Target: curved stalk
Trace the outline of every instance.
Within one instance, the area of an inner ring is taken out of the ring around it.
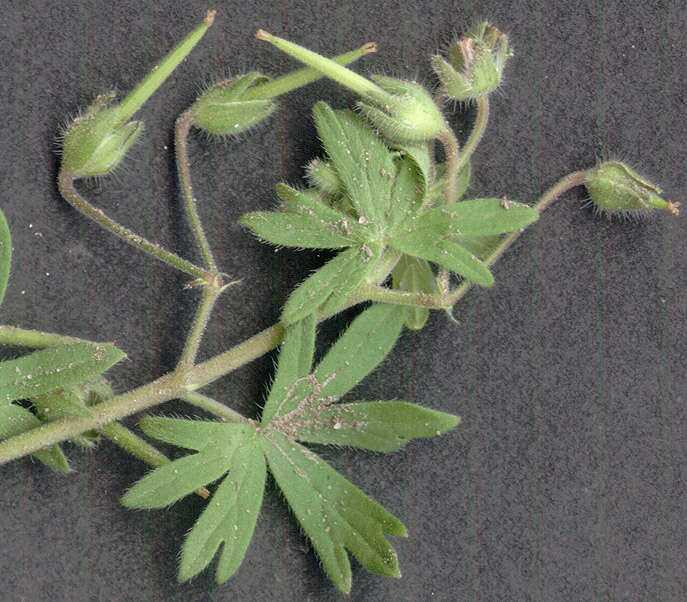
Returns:
[[[164,262],[196,278],[206,281],[213,276],[205,270],[171,252],[170,252],[138,235],[107,216],[99,209],[93,206],[79,194],[74,185],[74,180],[70,174],[60,170],[57,180],[59,191],[68,203],[85,216],[99,224],[103,228],[111,232],[129,244],[150,254]]]

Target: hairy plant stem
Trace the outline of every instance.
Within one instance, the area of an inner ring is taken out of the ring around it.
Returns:
[[[175,124],[175,146],[176,160],[180,183],[186,211],[193,232],[202,254],[207,270],[216,274],[218,270],[214,257],[199,218],[196,205],[196,200],[193,194],[191,179],[190,166],[188,158],[188,148],[187,139],[193,120],[193,114],[192,110],[187,110],[178,117]]]
[[[170,252],[140,236],[110,218],[99,209],[93,206],[79,194],[74,185],[74,180],[70,174],[60,170],[57,181],[59,190],[66,201],[82,214],[91,219],[129,244],[146,252],[188,274],[198,279],[208,281],[213,278],[212,274],[175,254]]]
[[[465,166],[477,147],[483,136],[487,126],[489,117],[489,99],[488,95],[484,95],[477,98],[477,112],[475,122],[469,137],[466,142],[461,151],[453,169],[455,169],[454,182],[460,172]]]
[[[456,182],[459,169],[458,168],[460,157],[460,150],[458,141],[454,133],[451,128],[447,126],[445,130],[438,137],[444,148],[446,159],[446,165],[445,204],[450,204],[456,202]]]
[[[243,415],[220,402],[210,397],[194,391],[186,391],[180,398],[187,402],[216,416],[228,422],[233,422],[254,423],[253,420]]]
[[[80,338],[34,330],[20,328],[4,325],[0,325],[0,344],[15,345],[34,348],[44,348],[66,343],[74,343],[93,342]]]
[[[216,301],[223,289],[221,276],[217,275],[215,281],[207,284],[203,286],[203,290],[202,297],[197,309],[192,325],[179,361],[175,370],[181,373],[188,371],[193,367],[202,338]]]

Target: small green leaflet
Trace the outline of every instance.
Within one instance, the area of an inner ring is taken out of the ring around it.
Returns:
[[[10,272],[12,248],[9,228],[3,212],[0,209],[0,304],[1,306],[5,294]]]
[[[234,424],[163,418],[147,418],[140,423],[145,433],[168,442],[197,450],[195,454],[189,455],[158,468],[143,477],[121,500],[125,506],[143,508],[158,508],[172,503],[201,487],[223,478],[205,509],[189,533],[183,545],[179,573],[180,581],[190,579],[204,569],[211,561],[220,545],[224,543],[218,564],[216,578],[219,583],[226,581],[238,570],[252,536],[262,502],[266,473],[265,460],[254,424]]]
[[[326,571],[336,586],[345,593],[349,593],[351,588],[351,568],[346,549],[350,550],[360,563],[371,572],[394,577],[401,577],[396,552],[383,534],[407,536],[406,528],[397,518],[367,496],[311,451],[276,432],[272,432],[261,441],[272,474],[299,522],[310,539]]]
[[[0,441],[41,426],[43,423],[32,413],[27,409],[11,403],[7,405],[0,405]],[[32,454],[32,456],[56,470],[63,472],[68,472],[71,470],[66,457],[62,451],[59,445],[53,445],[48,448],[40,450]]]
[[[90,343],[69,343],[47,348],[16,359],[0,363],[0,402],[9,402],[21,399],[29,399],[62,388],[87,381],[101,374],[125,357],[124,353],[113,345]]]
[[[380,245],[371,244],[347,249],[341,252],[312,274],[297,287],[289,297],[284,307],[281,319],[287,324],[291,324],[314,312],[317,308],[326,303],[322,310],[326,312],[334,312],[345,300],[347,295],[354,291],[363,281],[376,265],[381,251]]]
[[[298,439],[305,442],[354,446],[359,448],[382,452],[390,452],[398,450],[414,438],[437,436],[461,423],[459,417],[425,408],[414,404],[400,401],[379,401],[373,402],[336,404],[326,408],[317,415],[317,419],[302,427],[298,434]]]
[[[403,254],[392,272],[392,288],[414,293],[419,292],[430,294],[436,293],[436,278],[430,266],[426,260]],[[409,307],[409,314],[404,326],[412,330],[421,330],[425,325],[429,316],[429,309],[422,307]]]
[[[315,200],[311,196],[283,184],[277,184],[278,195],[284,199],[289,212],[256,212],[245,214],[240,218],[239,223],[249,228],[262,239],[278,245],[306,248],[339,248],[352,246],[364,241],[364,235],[357,222],[339,211]]]

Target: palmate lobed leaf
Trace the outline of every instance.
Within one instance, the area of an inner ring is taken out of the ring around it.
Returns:
[[[276,432],[272,432],[261,440],[270,470],[299,522],[310,539],[326,571],[336,586],[346,594],[351,589],[351,566],[346,550],[350,551],[363,566],[371,572],[394,577],[400,577],[396,552],[383,534],[407,536],[407,531],[401,521],[367,496],[311,451]]]
[[[121,500],[125,506],[141,508],[159,508],[174,502],[203,486],[224,477],[206,507],[187,536],[182,549],[179,580],[184,581],[196,575],[209,564],[219,548],[223,544],[215,578],[220,584],[230,578],[240,566],[252,536],[262,502],[266,473],[266,466],[255,424],[220,423],[166,418],[148,418],[141,422],[146,433],[181,446],[199,451],[164,465],[147,474],[134,485]]]
[[[44,394],[54,390],[87,381],[101,374],[125,357],[124,353],[113,345],[90,343],[69,343],[44,349],[19,358],[0,363],[0,403],[29,398]]]

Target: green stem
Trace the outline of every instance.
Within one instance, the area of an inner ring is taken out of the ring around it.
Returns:
[[[200,248],[207,270],[216,274],[218,270],[214,257],[201,224],[196,205],[196,200],[193,194],[187,143],[188,136],[193,120],[193,112],[189,110],[180,115],[176,121],[175,130],[175,147],[177,167],[186,210],[193,233]]]
[[[254,421],[244,416],[238,412],[210,397],[193,391],[188,391],[179,397],[187,402],[216,416],[220,417],[229,422],[236,422],[253,423]]]
[[[74,179],[67,173],[61,170],[58,176],[58,189],[67,202],[84,215],[129,244],[146,252],[196,278],[207,281],[212,278],[212,274],[175,254],[168,251],[131,231],[110,218],[99,209],[94,207],[79,194],[74,185]]]
[[[211,284],[206,284],[203,288],[203,295],[195,316],[180,359],[177,365],[176,370],[181,373],[188,371],[193,367],[201,341],[215,303],[222,290],[222,284],[221,277],[218,275],[215,282]]]
[[[118,106],[119,120],[113,129],[117,129],[126,123],[129,118],[141,107],[201,39],[213,22],[216,11],[210,10],[206,14],[203,22],[195,29],[164,58],[127,96]]]
[[[446,156],[446,165],[445,204],[450,204],[456,202],[456,183],[459,170],[458,166],[460,157],[459,144],[454,132],[448,127],[438,137],[444,148]]]
[[[191,370],[184,374],[173,372],[163,376],[150,383],[89,408],[92,415],[88,417],[77,417],[55,421],[0,442],[0,464],[4,463],[75,436],[91,429],[100,429],[104,425],[172,399],[185,397],[189,392],[189,384],[192,383],[193,388],[200,388],[274,349],[282,340],[285,330],[284,324],[277,323],[220,355],[194,366]]]
[[[486,129],[489,117],[489,98],[486,94],[477,98],[477,113],[475,123],[468,139],[462,149],[454,167],[456,179],[460,172],[465,166],[481,140]]]
[[[42,348],[49,347],[65,343],[92,342],[80,338],[33,330],[25,329],[4,325],[0,325],[0,344],[16,345],[34,348]]]
[[[295,89],[306,85],[322,77],[323,73],[315,68],[307,67],[293,72],[246,90],[242,95],[242,100],[263,100],[270,99]],[[375,43],[367,43],[358,49],[335,57],[330,59],[340,65],[347,65],[370,53],[376,52],[376,47]]]

